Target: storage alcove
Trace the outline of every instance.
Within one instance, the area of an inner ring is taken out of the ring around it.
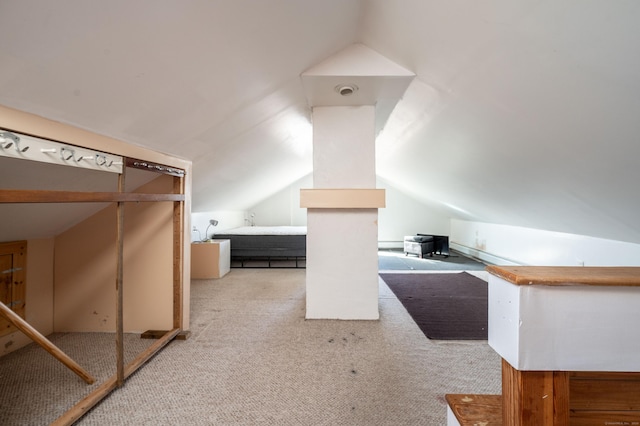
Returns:
[[[48,403],[51,408],[50,417],[37,419],[45,423],[71,424],[114,389],[155,353],[184,330],[184,260],[185,254],[183,238],[187,213],[184,170],[180,166],[190,167],[190,163],[168,157],[166,163],[130,159],[125,144],[117,151],[94,151],[113,156],[121,163],[121,172],[111,172],[80,167],[75,164],[63,165],[30,160],[28,152],[13,157],[0,154],[0,242],[26,241],[25,296],[24,319],[38,333],[45,336],[96,379],[95,383],[89,385],[67,370],[61,371],[57,360],[32,343],[25,333],[18,331],[0,337],[0,364],[7,373],[0,376],[0,387],[7,388],[11,381],[12,396],[21,393]],[[30,410],[27,402],[24,407],[11,407],[12,422],[27,422]],[[140,339],[140,334],[149,330],[164,330],[158,340]],[[94,150],[95,141],[85,146],[72,145],[67,139],[54,141],[67,147]],[[130,152],[157,160],[158,154],[135,147]],[[76,144],[76,130],[60,125],[59,134],[68,134]],[[52,368],[40,371],[43,363]],[[24,142],[31,140],[32,136],[22,136]],[[4,117],[0,108],[0,126]],[[31,117],[37,125],[41,119]],[[29,364],[35,359],[39,360],[37,365]]]

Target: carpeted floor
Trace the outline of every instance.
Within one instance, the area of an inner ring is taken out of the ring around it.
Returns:
[[[234,269],[224,278],[216,280],[194,280],[192,284],[191,339],[171,343],[130,379],[77,423],[81,425],[440,425],[446,424],[445,393],[500,393],[500,357],[483,341],[431,341],[426,338],[388,287],[380,280],[380,321],[304,320],[305,271],[293,269]],[[56,373],[57,388],[44,394],[33,391],[42,386],[40,374],[24,374],[44,364],[55,364],[44,351],[36,351],[27,357],[22,352],[32,350],[25,348],[14,355],[0,358],[0,422],[4,425],[46,425],[67,409],[68,393],[78,386],[67,386],[78,381],[73,374]],[[100,349],[101,339],[80,335],[64,335],[71,356],[90,345],[93,351],[113,351],[110,340]],[[101,377],[101,367],[84,364],[91,373]]]

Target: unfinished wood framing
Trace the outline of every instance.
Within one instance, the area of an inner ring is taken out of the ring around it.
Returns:
[[[15,242],[0,243],[0,277],[0,302],[4,303],[21,318],[25,318],[26,280],[26,261],[27,241],[19,241]],[[0,337],[16,331],[17,327],[8,320],[3,320],[0,315]]]
[[[124,331],[123,306],[124,258],[124,226],[125,206],[123,201],[118,201],[116,211],[116,226],[117,230],[116,239],[117,254],[116,291],[116,373],[117,380],[116,381],[118,388],[124,384]],[[118,192],[122,194],[125,190],[125,184],[126,168],[124,168],[122,173],[118,177]]]
[[[88,384],[94,383],[96,379],[72,359],[40,333],[28,323],[0,301],[0,316],[2,316],[12,323],[15,327],[26,335],[32,340],[43,348],[77,375]]]
[[[91,393],[77,403],[70,409],[52,423],[51,426],[64,426],[73,424],[75,422],[110,393],[117,388],[118,373],[107,380]],[[128,364],[124,370],[124,380],[137,370],[167,344],[179,334],[180,329],[175,329],[166,333],[152,345],[144,351],[139,354],[132,362]]]
[[[175,194],[152,194],[109,192],[87,192],[65,191],[25,190],[3,190],[0,194],[0,203],[71,203],[94,202],[154,202],[169,201],[180,202],[185,200],[185,196],[183,193]]]
[[[116,374],[102,384],[56,420],[53,424],[60,425],[71,425],[112,391],[123,384],[126,379],[179,334],[186,335],[183,330],[183,262],[185,214],[185,170],[175,167],[162,167],[154,163],[152,168],[145,166],[148,171],[173,176],[173,192],[166,194],[125,193],[124,187],[126,166],[118,178],[118,192],[95,192],[28,190],[3,190],[0,194],[0,203],[117,203],[116,234],[117,241],[116,281]],[[124,285],[124,234],[125,204],[133,202],[173,202],[172,243],[173,263],[172,286],[172,317],[173,329],[165,333],[147,349],[142,352],[128,365],[124,365],[123,289]],[[89,383],[93,382],[93,377],[62,352],[46,345],[47,339],[36,336],[37,331],[23,320],[19,324],[21,330],[39,344],[47,346],[50,353],[63,361],[70,368]],[[125,159],[128,166],[143,168],[140,160]]]
[[[184,295],[182,282],[184,262],[182,257],[184,242],[184,235],[182,231],[184,228],[184,203],[176,201],[173,205],[173,328],[178,329],[183,329],[183,317],[182,313],[183,309]],[[184,180],[175,176],[173,179],[173,192],[179,194],[184,194]]]

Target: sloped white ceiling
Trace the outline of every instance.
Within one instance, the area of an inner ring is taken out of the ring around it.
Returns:
[[[444,2],[411,0],[391,2],[376,0],[367,3],[362,41],[389,58],[417,73],[418,77],[395,112],[396,126],[387,126],[388,136],[380,138],[379,175],[419,198],[450,207],[452,217],[553,230],[640,243],[640,225],[638,221],[640,169],[636,166],[640,153],[640,26],[640,3],[631,1],[610,2],[592,1],[505,1],[471,2],[457,0]]]
[[[246,209],[312,171],[309,111],[300,80],[301,73],[352,44],[360,42],[417,75],[378,138],[378,175],[407,193],[458,218],[568,232],[640,243],[638,183],[640,170],[636,165],[640,152],[640,29],[640,3],[634,0],[605,2],[599,0],[535,1],[326,0],[124,1],[68,1],[26,0],[0,3],[0,103],[150,148],[191,159],[194,163],[193,211]]]
[[[0,45],[0,103],[194,161],[194,211],[246,208],[311,171],[311,131],[308,109],[300,82],[300,73],[314,64],[357,40],[361,10],[361,1],[328,0],[323,2],[291,0],[265,1],[245,0],[223,1],[66,1],[54,2],[29,0],[0,3],[0,27],[4,36]]]

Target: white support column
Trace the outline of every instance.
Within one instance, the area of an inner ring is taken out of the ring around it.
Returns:
[[[327,209],[309,208],[307,219],[307,305],[306,318],[358,319],[378,319],[378,289],[377,224],[378,212],[376,208],[354,209],[331,208]],[[374,132],[375,106],[342,106],[338,107],[314,107],[313,112],[313,134],[314,188],[375,188],[375,136]]]
[[[375,320],[379,318],[378,301],[378,207],[384,207],[384,191],[376,190],[375,153],[375,136],[414,77],[412,73],[363,45],[354,44],[301,74],[304,89],[313,115],[313,171],[314,189],[301,191],[301,206],[307,208],[306,319],[346,319]]]

